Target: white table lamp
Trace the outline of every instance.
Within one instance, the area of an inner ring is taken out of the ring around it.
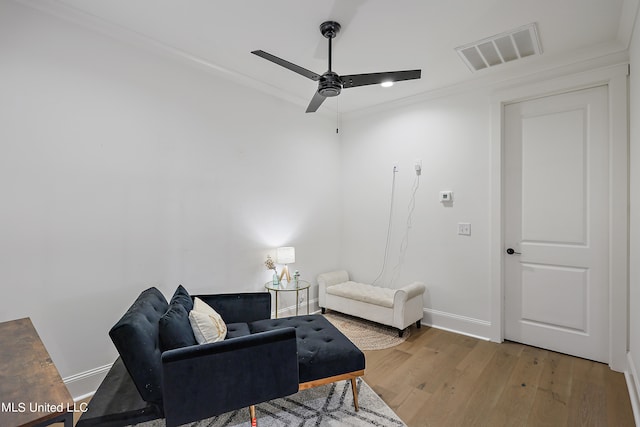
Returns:
[[[280,281],[286,276],[288,282],[292,281],[289,273],[287,265],[290,264],[295,263],[295,247],[281,247],[276,249],[276,263],[284,265],[283,269],[280,276]]]

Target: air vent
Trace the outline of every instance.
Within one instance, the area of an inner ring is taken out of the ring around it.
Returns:
[[[469,44],[456,48],[456,50],[463,60],[472,71],[477,71],[495,66],[500,64],[535,55],[540,55],[542,51],[537,31],[536,24],[532,23],[508,32],[503,33]]]

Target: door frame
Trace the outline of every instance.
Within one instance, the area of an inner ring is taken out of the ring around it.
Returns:
[[[629,65],[625,63],[529,84],[515,86],[497,91],[491,96],[491,233],[491,340],[497,342],[504,341],[504,237],[503,218],[505,210],[503,188],[504,107],[508,104],[604,85],[608,86],[610,155],[609,208],[609,277],[610,281],[609,296],[609,365],[611,369],[622,372],[627,369],[628,333],[629,254],[628,247],[629,215],[628,211],[629,195],[628,161],[629,157],[628,118],[628,83]]]

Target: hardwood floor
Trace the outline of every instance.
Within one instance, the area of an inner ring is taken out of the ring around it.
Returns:
[[[607,365],[512,342],[498,344],[424,326],[420,329],[412,329],[412,335],[401,345],[385,350],[365,351],[367,364],[364,379],[398,415],[409,426],[603,426],[635,426],[633,415],[624,375],[610,370]]]

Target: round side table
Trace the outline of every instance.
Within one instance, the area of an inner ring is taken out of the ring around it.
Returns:
[[[298,315],[299,307],[299,292],[306,289],[307,314],[309,314],[309,289],[311,285],[310,283],[304,280],[299,279],[297,283],[293,282],[288,282],[284,281],[279,283],[278,285],[274,285],[272,281],[265,283],[265,288],[269,291],[273,291],[275,295],[275,318],[278,318],[278,294],[281,292],[296,292],[296,316]]]

